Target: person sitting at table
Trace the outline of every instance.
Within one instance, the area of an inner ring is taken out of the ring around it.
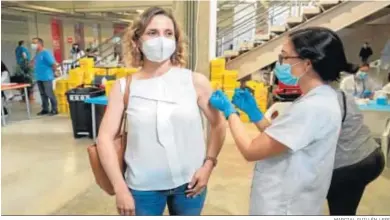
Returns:
[[[97,141],[97,147],[100,159],[104,169],[114,188],[118,212],[122,215],[162,215],[167,204],[170,215],[200,215],[205,201],[208,180],[217,161],[217,157],[224,142],[226,130],[224,117],[215,109],[211,108],[208,101],[212,93],[212,89],[209,80],[203,75],[184,68],[185,64],[184,39],[175,19],[168,11],[157,7],[152,7],[142,13],[139,20],[127,29],[123,38],[123,58],[127,65],[136,68],[141,67],[138,72],[131,75],[129,102],[128,106],[124,106],[124,96],[127,83],[127,78],[119,79],[114,85],[109,95],[108,106],[101,123]],[[129,129],[127,136],[127,145],[124,159],[127,166],[124,179],[121,173],[115,150],[114,141],[119,128],[123,111],[127,116],[127,122]],[[207,148],[202,124],[201,109],[210,124]]]
[[[9,71],[5,64],[1,60],[1,83],[10,83]],[[3,110],[4,115],[7,116],[8,114],[8,110],[5,106],[4,104],[5,102],[8,98],[5,92],[1,91],[1,95]]]
[[[359,67],[361,68],[356,68],[355,74],[350,76],[348,76],[343,79],[342,80],[340,84],[340,89],[345,92],[345,93],[353,96],[357,98],[368,98],[372,99],[375,91],[377,91],[381,89],[381,85],[375,81],[372,77],[369,76],[369,68],[370,68],[368,64],[364,64]]]

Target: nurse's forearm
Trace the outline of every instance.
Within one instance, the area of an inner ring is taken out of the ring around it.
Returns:
[[[260,132],[263,132],[266,128],[270,126],[272,124],[265,118],[263,118],[263,119],[255,123],[254,123],[256,127],[257,127]]]
[[[233,114],[228,118],[229,125],[232,135],[239,150],[244,157],[244,158],[248,160],[249,156],[249,150],[252,140],[248,135],[244,126],[244,125],[237,114]]]

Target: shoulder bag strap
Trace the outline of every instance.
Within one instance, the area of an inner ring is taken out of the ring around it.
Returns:
[[[125,133],[126,117],[126,111],[128,103],[129,96],[130,90],[130,86],[132,77],[130,76],[129,75],[126,79],[126,81],[124,93],[123,99],[124,107],[122,114],[120,123],[120,127],[119,128],[116,136],[118,137],[120,135]]]
[[[343,108],[344,112],[343,113],[342,122],[343,124],[346,118],[347,110],[346,100],[346,96],[344,92],[345,91],[341,91],[343,102]]]
[[[122,137],[121,143],[122,141],[123,146],[126,146],[126,133],[127,117],[126,110],[128,105],[130,90],[130,85],[132,80],[132,76],[127,76],[126,80],[126,84],[124,92],[123,100],[124,104],[124,108],[123,110],[121,122],[122,132],[121,131],[122,136],[121,139]]]

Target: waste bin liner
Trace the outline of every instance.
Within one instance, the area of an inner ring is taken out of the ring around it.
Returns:
[[[83,102],[88,98],[100,96],[105,94],[104,89],[93,87],[89,87],[83,88],[79,87],[67,91],[66,94],[68,101],[70,110],[70,114],[72,123],[74,137],[79,138],[85,136],[89,136],[91,139],[93,135],[92,128],[91,105]]]

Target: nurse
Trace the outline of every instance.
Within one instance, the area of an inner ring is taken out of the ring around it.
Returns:
[[[341,124],[341,113],[336,92],[327,84],[338,79],[341,71],[350,71],[351,65],[347,63],[342,43],[338,36],[331,30],[320,27],[312,27],[290,33],[284,44],[274,71],[279,80],[288,85],[300,85],[303,95],[292,104],[286,112],[271,123],[264,118],[261,112],[251,107],[256,104],[247,101],[247,95],[237,92],[232,100],[235,105],[249,113],[250,120],[263,132],[253,139],[248,136],[234,106],[222,91],[215,91],[209,101],[213,107],[223,112],[228,121],[234,139],[240,152],[247,161],[256,161],[250,199],[250,215],[323,215],[323,207],[331,180],[337,142],[339,136]]]
[[[380,90],[381,88],[379,84],[375,82],[375,80],[370,77],[368,71],[369,73],[369,65],[367,64],[363,64],[358,70],[354,71],[355,75],[348,76],[343,79],[340,84],[340,89],[347,94],[353,96],[357,98],[368,98],[372,99],[374,92]]]

